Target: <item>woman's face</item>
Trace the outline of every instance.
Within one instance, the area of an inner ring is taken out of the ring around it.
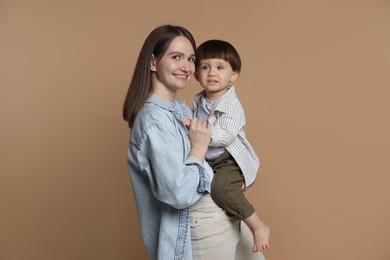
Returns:
[[[177,90],[184,89],[195,70],[194,62],[195,60],[195,54],[191,43],[185,36],[179,36],[173,39],[164,55],[158,61],[156,57],[152,58],[151,70],[155,72],[155,76],[153,79],[153,92],[162,95],[165,97],[170,99],[175,97]]]

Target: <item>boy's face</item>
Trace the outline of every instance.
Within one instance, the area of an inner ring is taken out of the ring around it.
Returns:
[[[233,71],[231,65],[226,61],[222,59],[205,59],[200,61],[199,66],[195,73],[195,77],[200,84],[205,90],[208,99],[212,100],[216,100],[226,92],[229,84],[237,79],[239,75],[238,71]]]

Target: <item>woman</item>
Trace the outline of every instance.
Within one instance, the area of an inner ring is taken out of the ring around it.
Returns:
[[[180,26],[164,25],[153,30],[146,39],[139,55],[124,104],[123,117],[129,124],[131,131],[128,149],[128,166],[142,235],[149,259],[165,260],[170,259],[192,259],[190,227],[190,206],[210,191],[210,180],[203,164],[204,158],[210,142],[211,132],[211,126],[193,117],[188,131],[184,124],[183,117],[192,117],[192,112],[184,103],[176,99],[177,91],[184,89],[195,70],[194,62],[196,45],[193,37],[189,31]],[[234,223],[227,227],[232,228],[238,233],[238,225]],[[197,249],[195,256],[200,252],[208,260],[208,255]],[[202,216],[209,214],[197,212]],[[197,231],[195,226],[191,233]],[[208,201],[203,199],[199,202]]]
[[[145,41],[137,62],[124,104],[123,117],[129,124],[131,131],[128,153],[128,166],[144,242],[150,259],[192,259],[191,252],[189,226],[189,206],[195,203],[210,187],[210,182],[206,180],[202,163],[210,141],[211,129],[207,124],[194,118],[188,131],[184,125],[183,120],[183,115],[191,117],[191,110],[176,98],[177,91],[185,88],[189,79],[194,74],[195,48],[195,42],[191,34],[184,28],[177,26],[161,26],[152,31]]]

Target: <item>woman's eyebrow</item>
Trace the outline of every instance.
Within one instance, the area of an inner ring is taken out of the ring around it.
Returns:
[[[178,51],[173,51],[167,54],[169,55],[173,55],[174,54],[184,56],[186,55],[182,52]],[[192,54],[188,56],[191,56],[189,57],[195,56],[195,53]]]

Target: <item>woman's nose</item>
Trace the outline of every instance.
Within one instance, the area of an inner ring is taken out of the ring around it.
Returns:
[[[188,61],[183,61],[181,65],[181,69],[184,71],[191,71],[192,67],[194,70],[194,64],[192,62]]]

